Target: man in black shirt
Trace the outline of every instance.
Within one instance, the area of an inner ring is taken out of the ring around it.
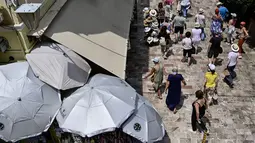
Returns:
[[[216,33],[210,40],[208,55],[210,65],[211,64],[215,64],[215,62],[219,54],[223,52],[221,46],[221,42],[223,39],[220,33]]]

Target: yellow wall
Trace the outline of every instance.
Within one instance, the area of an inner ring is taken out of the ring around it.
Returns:
[[[29,30],[26,26],[20,31],[9,31],[1,32],[0,30],[0,36],[1,36],[5,37],[8,41],[10,45],[10,47],[5,53],[1,53],[0,51],[0,63],[5,63],[9,61],[9,57],[11,56],[14,57],[15,61],[24,60],[25,58],[25,53],[26,53],[30,52],[36,41],[29,41],[27,35],[27,34],[29,31]],[[10,25],[19,24],[22,22],[18,15],[14,12],[14,8],[10,8],[11,12],[10,13],[9,8],[6,7],[4,0],[0,0],[0,6],[4,6],[4,8],[6,9],[2,10],[4,14],[4,24],[6,25]]]

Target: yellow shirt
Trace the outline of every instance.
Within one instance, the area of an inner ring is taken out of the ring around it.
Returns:
[[[206,80],[206,87],[208,88],[217,86],[216,85],[216,80],[218,76],[219,75],[215,72],[213,75],[211,72],[206,72],[205,76]]]

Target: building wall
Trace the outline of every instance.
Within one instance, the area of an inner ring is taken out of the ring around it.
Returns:
[[[14,58],[14,61],[25,60],[25,53],[29,53],[36,42],[37,41],[33,39],[31,40],[27,37],[27,33],[30,31],[25,25],[22,29],[18,31],[13,29],[11,30],[0,30],[0,35],[8,40],[10,46],[5,53],[0,52],[0,63],[5,63],[9,62],[9,58],[12,57]],[[2,7],[1,12],[3,13],[4,19],[3,23],[2,24],[3,26],[7,26],[11,27],[12,26],[21,24],[22,22],[19,16],[14,12],[15,10],[15,8],[14,7],[8,8],[5,3],[5,0],[0,0],[0,6]]]

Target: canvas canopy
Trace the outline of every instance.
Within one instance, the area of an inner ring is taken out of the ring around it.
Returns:
[[[126,61],[127,55],[129,31],[130,27],[130,22],[132,17],[134,4],[134,0],[73,0],[67,2],[53,21],[45,33],[45,35],[54,40],[62,44],[78,53],[91,61],[112,73],[119,77],[123,79],[125,78]]]

